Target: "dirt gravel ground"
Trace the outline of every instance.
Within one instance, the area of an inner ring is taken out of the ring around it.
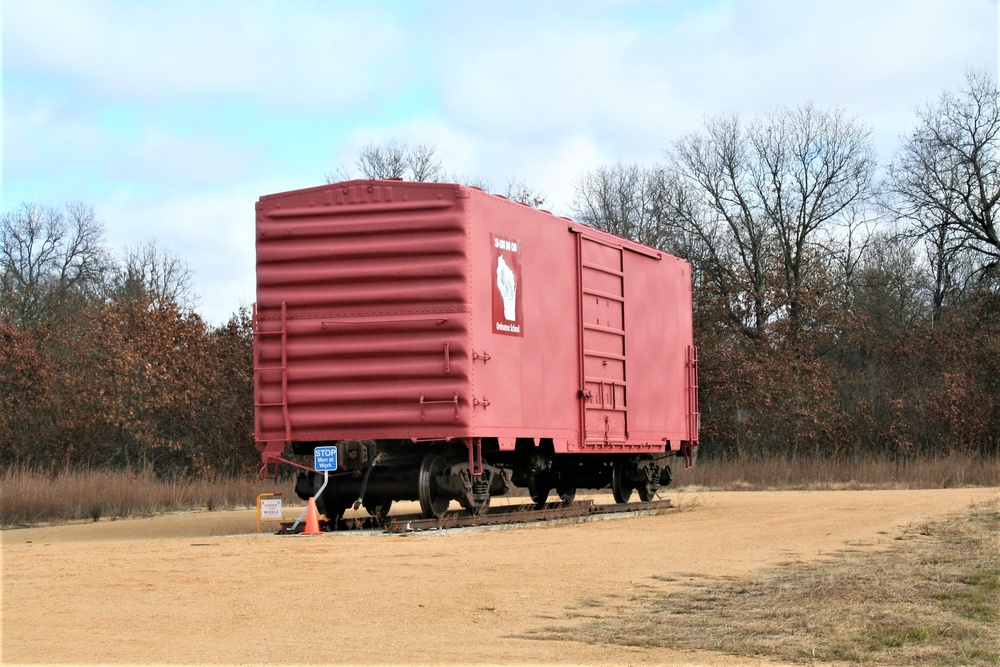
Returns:
[[[765,665],[766,661],[722,655],[524,638],[525,633],[568,621],[595,599],[625,599],[639,587],[672,578],[675,587],[696,576],[741,576],[780,562],[817,559],[847,547],[879,548],[890,543],[903,527],[998,497],[998,489],[950,489],[929,491],[675,492],[666,495],[682,508],[660,515],[566,525],[394,536],[381,534],[329,534],[321,536],[256,535],[254,511],[179,514],[149,518],[3,531],[2,538],[2,664],[44,663],[191,664],[496,664]],[[413,505],[395,508],[394,513],[413,512]]]

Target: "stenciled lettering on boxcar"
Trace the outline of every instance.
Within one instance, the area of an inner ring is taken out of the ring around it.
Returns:
[[[523,292],[520,256],[521,248],[518,241],[491,234],[493,252],[492,273],[493,278],[492,305],[492,315],[494,323],[494,333],[516,336],[523,336],[522,306]]]

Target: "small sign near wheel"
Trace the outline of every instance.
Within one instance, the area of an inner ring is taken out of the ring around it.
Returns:
[[[277,520],[283,518],[282,511],[282,500],[280,496],[275,497],[262,498],[260,506],[260,518],[263,520]]]
[[[279,522],[283,520],[282,498],[280,493],[266,493],[258,496],[257,501],[257,533],[261,532],[261,524],[267,522]]]
[[[314,452],[314,469],[317,471],[333,471],[337,470],[338,466],[337,448],[334,446],[317,447]]]

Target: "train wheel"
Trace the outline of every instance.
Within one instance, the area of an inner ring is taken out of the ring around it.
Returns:
[[[623,463],[619,462],[614,464],[612,476],[612,490],[615,501],[620,504],[627,503],[631,496],[633,488],[628,475],[628,463]]]
[[[325,516],[330,530],[336,530],[338,524],[347,510],[351,505],[351,501],[335,496],[330,493],[324,493],[323,495],[316,498],[317,509],[320,514]]]
[[[535,505],[540,508],[546,503],[551,490],[548,485],[540,481],[538,476],[533,476],[528,479],[527,488],[530,496]]]
[[[371,501],[365,500],[363,504],[364,509],[372,516],[377,526],[383,526],[385,523],[392,505],[392,500],[385,500]]]
[[[637,488],[640,501],[647,502],[652,501],[654,498],[659,486],[647,485],[643,485]]]
[[[450,498],[442,492],[437,483],[437,477],[444,471],[447,466],[445,459],[438,454],[427,454],[421,464],[418,479],[418,496],[422,513],[427,518],[439,518],[445,514],[450,503]]]
[[[575,498],[577,489],[572,487],[557,487],[556,490],[562,504],[567,505],[571,504]]]

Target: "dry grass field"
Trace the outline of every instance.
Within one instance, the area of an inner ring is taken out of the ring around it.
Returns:
[[[660,576],[624,601],[617,597],[586,600],[582,610],[565,614],[566,619],[587,618],[587,623],[550,627],[526,636],[544,639],[717,651],[735,655],[772,657],[791,662],[842,661],[861,664],[942,665],[1000,664],[1000,506],[995,501],[980,504],[947,518],[918,522],[903,529],[887,547],[874,550],[855,545],[818,560],[797,560],[770,565],[746,577],[710,575],[693,578],[678,590],[676,575]]]
[[[258,494],[278,492],[294,502],[294,478],[265,482],[252,477],[189,477],[161,478],[150,472],[102,470],[45,470],[16,467],[0,471],[0,527],[20,527],[66,520],[137,517],[194,509],[218,510],[252,507]],[[715,490],[930,489],[969,486],[1000,487],[1000,458],[955,454],[945,457],[922,457],[894,460],[873,456],[854,458],[794,458],[774,457],[734,460],[702,460],[689,471],[676,464],[676,487]],[[526,491],[515,488],[514,497],[526,497]]]
[[[21,527],[58,521],[114,519],[149,516],[161,513],[195,509],[213,510],[252,507],[258,494],[278,492],[289,498],[294,498],[294,485],[290,480],[280,483],[259,480],[250,476],[231,478],[159,478],[150,472],[103,470],[68,470],[48,471],[19,468],[9,468],[0,472],[0,525]]]
[[[8,530],[2,532],[2,664],[584,664],[755,665],[778,664],[996,664],[1000,650],[996,629],[1000,567],[996,488],[952,488],[935,490],[724,492],[668,493],[681,508],[658,515],[580,524],[396,536],[380,534],[256,535],[253,511],[201,512]]]

